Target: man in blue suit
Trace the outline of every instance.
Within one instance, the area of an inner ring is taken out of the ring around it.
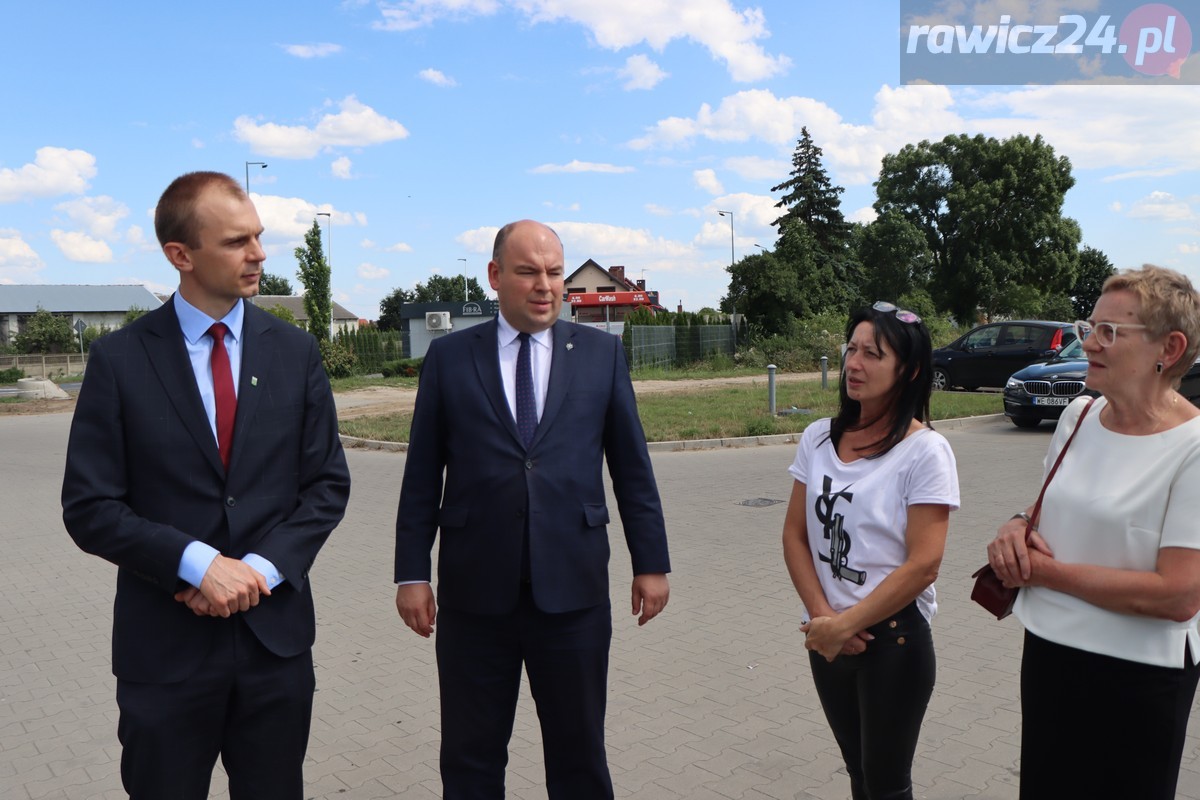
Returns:
[[[308,573],[321,547],[342,516],[349,496],[349,475],[338,436],[333,399],[314,338],[245,301],[257,293],[264,255],[258,214],[237,181],[220,173],[200,172],[180,176],[165,191],[156,209],[155,226],[164,253],[179,273],[179,290],[166,304],[93,344],[71,429],[62,494],[64,523],[79,547],[118,565],[111,662],[117,679],[122,783],[135,800],[205,800],[213,766],[222,757],[232,800],[300,800],[315,680],[311,654],[316,625]]]
[[[609,516],[602,479],[603,461],[607,461],[633,569],[632,608],[644,625],[667,605],[669,562],[663,515],[620,338],[558,319],[564,292],[564,255],[558,235],[545,225],[527,220],[508,224],[498,232],[487,274],[501,306],[497,320],[435,340],[424,359],[401,492],[396,530],[397,607],[404,622],[418,634],[430,637],[436,619],[442,730],[440,765],[445,799],[503,798],[507,752],[524,664],[542,729],[548,795],[553,800],[588,800],[614,797],[603,743],[608,657],[612,626],[607,570]],[[437,607],[431,586],[431,549],[440,528]]]

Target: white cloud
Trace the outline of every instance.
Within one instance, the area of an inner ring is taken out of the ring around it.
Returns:
[[[1177,198],[1172,193],[1156,191],[1149,195],[1136,201],[1128,210],[1128,216],[1137,219],[1144,219],[1157,220],[1165,222],[1178,222],[1190,220],[1196,218],[1196,213],[1187,201]]]
[[[379,3],[383,20],[372,24],[377,30],[404,31],[430,25],[443,18],[458,19],[494,14],[506,7],[523,14],[533,23],[573,22],[585,28],[594,42],[605,49],[616,51],[644,44],[659,52],[676,39],[688,40],[707,49],[713,59],[724,64],[733,80],[741,82],[759,81],[784,73],[792,65],[789,57],[768,55],[756,41],[770,36],[762,9],[737,10],[730,0],[688,0],[685,14],[680,12],[679,4],[640,0],[420,0],[400,0]]]
[[[286,52],[291,55],[296,57],[305,59],[316,58],[321,58],[341,52],[342,48],[340,45],[332,43],[317,43],[315,44],[303,44],[281,45]]]
[[[673,212],[668,208],[651,203],[647,203],[643,207],[646,212],[654,216],[663,217],[669,217],[673,215]]]
[[[872,206],[865,206],[854,211],[846,216],[846,220],[853,223],[868,224],[872,222],[877,218],[878,214]]]
[[[0,168],[0,203],[67,194],[83,194],[89,186],[88,181],[97,174],[95,157],[83,150],[71,150],[55,147],[44,147],[37,149],[34,162],[16,169]]]
[[[1181,254],[1190,255],[1200,255],[1200,242],[1195,242],[1191,243],[1183,243],[1179,244],[1177,249]]]
[[[743,179],[758,181],[774,181],[782,176],[789,174],[791,169],[791,163],[784,159],[771,159],[754,156],[732,157],[724,161],[725,168],[733,172]]]
[[[12,284],[34,282],[37,273],[44,265],[40,257],[29,244],[25,242],[18,231],[0,229],[0,283]]]
[[[56,210],[64,212],[77,225],[81,226],[92,236],[104,239],[110,239],[116,235],[116,227],[129,213],[129,209],[123,204],[108,196],[86,197],[63,202],[55,206]]]
[[[625,82],[623,88],[627,90],[647,90],[652,89],[669,75],[654,62],[644,55],[637,54],[626,59],[625,67],[616,72]]]
[[[373,249],[376,247],[376,243],[372,240],[368,238],[363,238],[360,243],[360,247],[364,249]]]
[[[353,177],[351,173],[352,163],[351,159],[345,156],[341,156],[331,163],[331,172],[333,176],[342,179],[349,179]]]
[[[385,248],[385,252],[395,252],[408,253],[413,252],[413,248],[405,242],[398,242]]]
[[[447,76],[439,70],[431,68],[427,68],[418,72],[418,77],[427,82],[439,87],[448,88],[457,86],[457,82],[452,78]]]
[[[64,231],[60,229],[51,230],[51,238],[66,258],[72,261],[91,263],[107,263],[112,261],[112,251],[108,244],[102,240],[96,239],[81,231]]]
[[[357,275],[361,278],[368,280],[376,280],[388,277],[390,273],[388,269],[380,267],[364,262],[357,269]]]
[[[710,169],[693,170],[693,180],[696,186],[712,195],[721,195],[724,191],[724,187],[718,179],[714,170]]]
[[[315,220],[325,229],[326,220],[317,218],[317,212],[330,213],[333,226],[348,226],[361,225],[359,214],[335,210],[328,204],[315,204],[302,198],[256,194],[251,195],[264,228],[264,238],[272,243],[287,242],[300,242]],[[335,240],[334,247],[338,246]]]
[[[543,164],[528,171],[532,174],[580,173],[591,172],[606,173],[610,174],[629,173],[636,171],[633,167],[600,163],[584,162],[577,160],[562,165],[550,164]]]
[[[198,138],[194,138],[190,141],[194,149],[204,149],[205,145],[204,141]]]
[[[325,148],[340,147],[361,147],[405,138],[410,134],[403,125],[380,114],[351,95],[339,102],[340,112],[336,114],[325,114],[314,127],[281,125],[269,122],[260,124],[248,116],[239,116],[234,123],[234,135],[238,140],[249,144],[256,154],[298,159],[312,158]]]

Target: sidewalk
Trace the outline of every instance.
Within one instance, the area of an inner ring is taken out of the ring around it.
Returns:
[[[795,596],[781,561],[779,539],[786,503],[742,505],[744,501],[788,499],[791,445],[653,453],[668,522],[674,568],[671,603],[663,615],[642,629],[628,614],[629,568],[619,525],[611,526],[614,624],[607,739],[617,797],[645,800],[752,800],[849,797],[848,781],[811,685]],[[114,567],[77,550],[61,526],[58,499],[69,414],[0,418],[0,494],[5,558],[0,566],[0,796],[6,800],[120,798],[114,693],[109,654]],[[438,797],[438,709],[433,644],[407,631],[393,609],[392,530],[404,454],[350,449],[353,490],[349,512],[312,569],[320,625],[315,653],[318,681],[305,796],[314,800]],[[968,601],[970,580],[996,525],[1035,493],[1050,429],[1021,432],[1003,420],[988,419],[944,431],[959,459],[964,509],[952,515],[950,544],[938,583],[940,612],[934,623],[939,679],[921,736],[914,772],[918,797],[1016,799],[1019,720],[1016,701],[1021,627],[1012,619],[998,623]],[[509,798],[543,800],[540,736],[529,693],[523,690],[511,749]],[[1194,712],[1178,796],[1200,800],[1199,715]],[[218,775],[212,797],[228,797]]]

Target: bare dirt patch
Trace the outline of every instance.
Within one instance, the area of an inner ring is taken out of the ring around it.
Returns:
[[[54,413],[73,413],[75,406],[75,396],[68,399],[42,399],[0,403],[0,415],[32,415]]]

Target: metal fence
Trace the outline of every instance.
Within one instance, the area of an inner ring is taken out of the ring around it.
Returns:
[[[635,325],[630,327],[625,336],[626,354],[631,368],[657,367],[668,369],[689,364],[722,355],[732,357],[735,351],[733,328],[727,325],[708,325],[674,326]]]

